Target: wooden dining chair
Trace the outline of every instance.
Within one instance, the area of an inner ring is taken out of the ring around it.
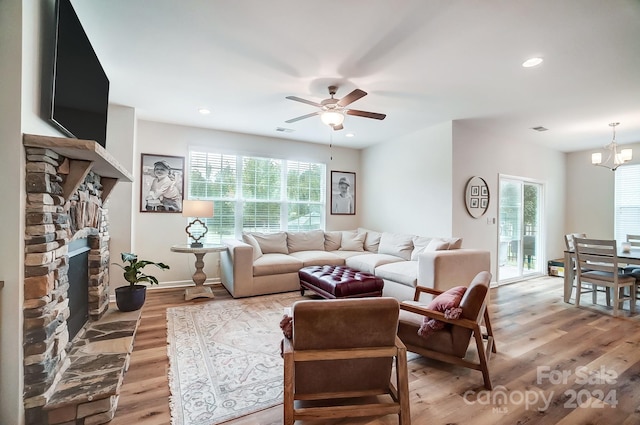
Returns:
[[[610,289],[613,295],[613,315],[617,316],[624,301],[629,301],[631,313],[635,313],[636,297],[636,278],[626,274],[620,269],[615,240],[609,240],[574,238],[576,258],[577,285],[576,296],[576,306],[579,306],[581,294],[585,292],[595,293],[599,285]],[[584,285],[590,285],[590,290]],[[628,293],[624,291],[628,287]]]
[[[575,238],[587,238],[586,233],[571,233],[564,235],[565,244],[567,251],[574,252],[571,256],[571,264],[565,264],[565,268],[571,267],[572,274],[574,277],[572,284],[572,290],[577,287],[577,264],[575,252]],[[592,292],[592,302],[595,304],[597,300],[597,292],[589,290],[586,292]],[[609,294],[607,290],[607,305],[610,305]],[[565,273],[569,272],[565,269]]]
[[[636,295],[637,299],[640,299],[640,265],[636,265],[630,266],[625,267],[625,273],[632,275],[636,278]],[[630,244],[631,248],[640,248],[640,235],[626,234],[626,241]]]

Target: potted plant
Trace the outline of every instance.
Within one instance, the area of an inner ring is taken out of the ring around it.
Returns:
[[[124,265],[113,263],[124,270],[123,276],[129,285],[119,287],[115,289],[116,303],[119,310],[124,311],[134,311],[140,309],[144,304],[146,297],[146,285],[138,284],[141,282],[148,282],[151,284],[158,284],[157,278],[146,274],[141,271],[148,265],[154,265],[163,270],[171,268],[163,263],[144,260],[138,260],[137,254],[129,253],[121,253],[121,258]]]

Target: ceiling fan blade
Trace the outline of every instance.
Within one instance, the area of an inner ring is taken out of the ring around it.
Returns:
[[[362,117],[375,119],[382,120],[386,117],[386,114],[377,113],[364,111],[350,109],[345,112],[349,115],[359,116]]]
[[[344,128],[342,124],[336,126],[332,126],[334,131],[342,130]]]
[[[304,103],[321,108],[323,105],[319,103],[304,99],[294,96],[287,96],[286,99],[292,100]]]
[[[367,93],[362,90],[358,89],[356,89],[338,101],[338,106],[343,107],[344,107],[365,96]]]
[[[287,123],[291,123],[296,122],[303,119],[309,118],[313,116],[317,115],[321,112],[319,111],[312,113],[301,116],[285,121]]]

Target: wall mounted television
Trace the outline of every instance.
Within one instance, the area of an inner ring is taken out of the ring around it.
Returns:
[[[48,120],[67,135],[80,139],[93,140],[106,148],[107,113],[109,94],[109,80],[79,20],[70,0],[57,0],[55,7],[55,39],[50,103]]]

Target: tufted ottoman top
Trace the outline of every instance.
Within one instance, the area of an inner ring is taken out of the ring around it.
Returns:
[[[368,296],[381,296],[384,284],[382,279],[372,274],[360,271],[344,266],[334,266],[327,265],[323,266],[311,266],[303,268],[299,272],[301,285],[318,293],[326,298],[338,298]]]

